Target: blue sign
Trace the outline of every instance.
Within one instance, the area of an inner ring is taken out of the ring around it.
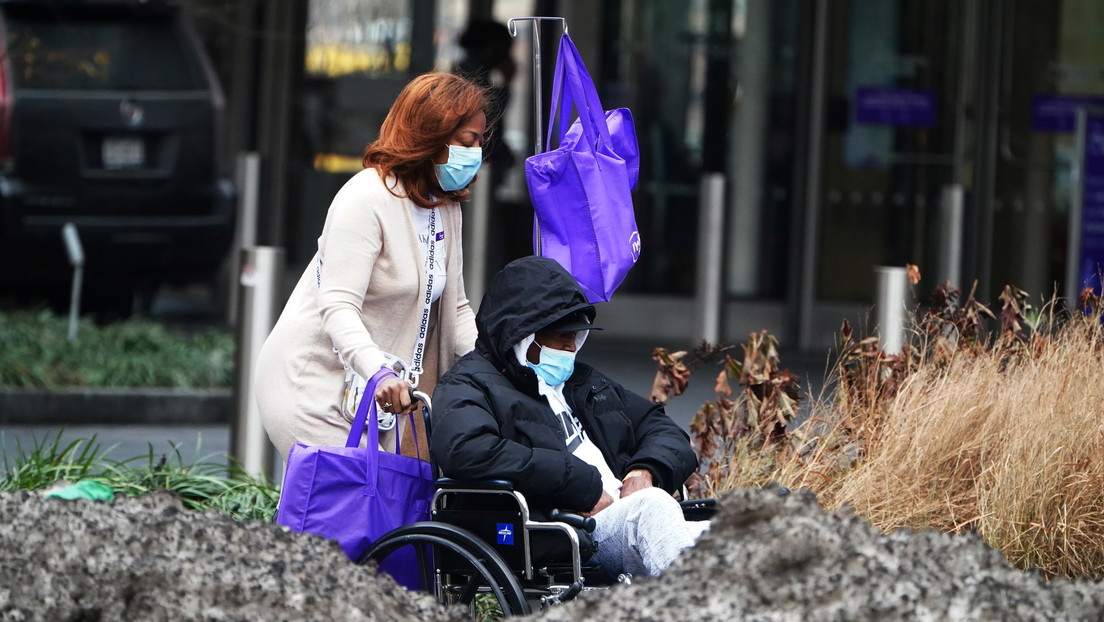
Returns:
[[[1031,118],[1030,122],[1032,130],[1061,133],[1070,133],[1076,130],[1077,109],[1088,106],[1099,106],[1104,105],[1104,97],[1100,96],[1080,95],[1033,95],[1031,105]]]
[[[934,127],[936,120],[936,95],[932,90],[861,86],[856,88],[855,97],[855,118],[858,123],[927,128]]]
[[[1081,220],[1080,226],[1081,238],[1078,266],[1078,289],[1089,286],[1093,287],[1097,295],[1101,295],[1101,272],[1104,268],[1104,113],[1091,113],[1087,115],[1082,173],[1083,178]]]
[[[498,523],[496,527],[496,543],[502,545],[514,545],[514,532],[513,525],[508,523]]]

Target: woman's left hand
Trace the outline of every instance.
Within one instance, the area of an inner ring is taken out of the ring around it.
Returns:
[[[413,402],[411,393],[413,389],[410,383],[397,377],[391,377],[380,382],[376,389],[375,396],[377,403],[384,411],[396,414],[406,414],[412,410]]]

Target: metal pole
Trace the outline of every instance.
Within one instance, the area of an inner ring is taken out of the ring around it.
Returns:
[[[241,250],[242,269],[240,274],[241,304],[237,327],[237,361],[235,377],[235,412],[231,436],[231,455],[245,472],[255,477],[274,481],[273,448],[262,425],[254,397],[252,373],[259,350],[275,323],[280,309],[277,301],[284,264],[284,249],[270,247],[256,247]]]
[[[1078,306],[1081,286],[1080,279],[1080,264],[1082,241],[1082,225],[1084,198],[1084,185],[1085,151],[1087,143],[1088,123],[1088,111],[1082,107],[1077,109],[1076,118],[1075,149],[1070,173],[1071,193],[1068,226],[1067,257],[1065,295],[1069,308],[1074,310]]]
[[[68,339],[71,343],[76,340],[77,336],[80,302],[85,258],[78,230],[74,223],[68,222],[62,228],[62,236],[70,264],[74,269],[72,281],[68,333]]]
[[[879,266],[874,268],[876,279],[876,302],[877,330],[881,336],[882,348],[886,353],[895,354],[900,352],[904,341],[906,313],[909,292],[907,270],[902,267],[893,267]]]
[[[950,184],[943,187],[941,193],[940,215],[939,258],[939,282],[949,282],[954,286],[961,285],[962,245],[964,210],[964,190],[962,184]]]
[[[697,294],[699,302],[701,338],[710,343],[718,343],[721,336],[723,222],[724,218],[724,192],[725,180],[723,172],[702,173],[700,184],[699,231]]]
[[[534,100],[534,154],[542,153],[542,133],[543,129],[542,106],[542,60],[540,36],[540,22],[550,20],[560,21],[565,35],[568,31],[566,19],[562,17],[517,17],[508,19],[508,32],[513,37],[517,37],[516,21],[532,21],[533,57],[534,61],[532,69]]]
[[[542,81],[540,29],[540,22],[546,20],[557,20],[561,22],[564,34],[568,32],[566,19],[559,17],[517,17],[508,20],[508,32],[513,37],[517,37],[516,21],[532,21],[533,57],[534,61],[532,69],[534,102],[534,155],[543,152],[542,134],[543,128],[542,105]],[[542,257],[539,223],[534,216],[534,255]],[[554,120],[549,119],[550,126]]]
[[[813,320],[817,266],[819,259],[819,225],[821,210],[822,154],[825,130],[825,112],[827,92],[827,77],[829,2],[814,2],[814,38],[811,97],[804,204],[805,210],[805,224],[801,243],[798,304],[798,344],[801,351],[813,348]]]
[[[978,93],[973,112],[976,121],[973,141],[976,150],[971,196],[973,205],[972,209],[969,253],[972,259],[969,263],[971,281],[977,279],[977,291],[983,298],[990,293],[993,258],[994,203],[998,181],[997,164],[1002,157],[1000,139],[1004,105],[1000,71],[985,71],[980,73],[976,89]],[[979,21],[984,25],[981,31],[980,67],[1003,67],[1010,62],[1004,51],[1005,2],[979,2],[965,4],[977,4],[982,14]]]
[[[232,325],[236,324],[239,313],[239,299],[240,287],[235,278],[241,272],[241,249],[252,248],[257,244],[257,225],[259,206],[259,191],[261,168],[261,157],[257,151],[239,154],[236,164],[236,183],[239,190],[238,199],[235,242],[230,266],[228,320]]]
[[[763,246],[762,223],[766,210],[761,209],[763,198],[770,189],[766,187],[766,168],[770,131],[769,118],[772,94],[771,84],[775,78],[770,60],[772,40],[772,7],[767,3],[747,3],[746,29],[736,57],[740,79],[734,129],[739,139],[731,141],[728,169],[732,181],[732,214],[728,237],[730,241],[726,255],[726,289],[736,296],[755,296],[758,292],[760,259]]]
[[[493,174],[493,164],[486,162],[481,169],[481,174],[487,181],[472,185],[472,201],[465,207],[464,246],[465,251],[464,272],[464,281],[465,291],[473,310],[478,311],[478,306],[486,287],[487,262],[492,189],[490,184]]]
[[[534,60],[533,67],[534,117],[535,132],[534,141],[534,154],[542,153],[542,132],[543,128],[542,105],[542,60],[540,34],[540,20],[532,20],[532,27],[533,54]]]

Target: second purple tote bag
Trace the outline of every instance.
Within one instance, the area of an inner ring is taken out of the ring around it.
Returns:
[[[291,448],[287,461],[276,521],[296,531],[316,534],[338,541],[343,551],[353,560],[357,560],[375,540],[392,529],[409,523],[428,519],[430,502],[435,488],[430,464],[416,458],[379,450],[379,434],[374,395],[377,382],[394,372],[382,369],[368,381],[345,447],[310,446],[300,443]],[[393,553],[380,566],[408,589],[422,589],[416,562],[416,552],[409,546]],[[358,447],[366,426],[368,431],[367,447]]]
[[[641,242],[635,220],[631,192],[636,183],[639,166],[639,152],[631,114],[625,108],[604,112],[593,83],[574,45],[566,33],[561,38],[553,85],[553,108],[550,117],[547,146],[551,146],[553,125],[558,125],[558,147],[527,158],[525,166],[527,183],[535,211],[535,253],[556,260],[576,278],[591,303],[608,301],[640,256]],[[578,110],[578,119],[568,128],[572,108]]]

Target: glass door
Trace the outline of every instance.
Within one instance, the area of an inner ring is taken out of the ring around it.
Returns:
[[[1005,284],[1014,284],[1035,296],[1050,296],[1065,278],[1068,215],[1073,188],[1070,173],[1073,160],[1076,108],[1085,105],[1104,106],[1104,4],[1093,0],[1065,0],[1045,3],[1017,0],[1003,3],[996,17],[1000,25],[999,107],[992,200],[993,227],[991,295]]]
[[[1104,104],[1104,5],[1092,0],[969,2],[950,0],[850,0],[830,4],[824,60],[823,144],[816,206],[819,217],[813,266],[814,310],[837,302],[867,309],[874,301],[874,266],[917,264],[925,275],[918,293],[924,296],[949,273],[959,276],[952,284],[966,292],[977,279],[979,300],[992,304],[1005,284],[1015,285],[1037,297],[1061,291],[1065,270],[1076,108]],[[951,271],[946,270],[948,236],[962,246],[962,261]],[[960,216],[948,215],[948,190],[957,190],[964,206]]]
[[[964,104],[969,86],[963,83],[965,4],[956,0],[853,0],[831,4],[829,31],[821,184],[818,195],[821,212],[815,278],[818,300],[866,304],[874,300],[874,266],[911,263],[935,273],[941,200],[945,188],[962,182],[964,167]]]

